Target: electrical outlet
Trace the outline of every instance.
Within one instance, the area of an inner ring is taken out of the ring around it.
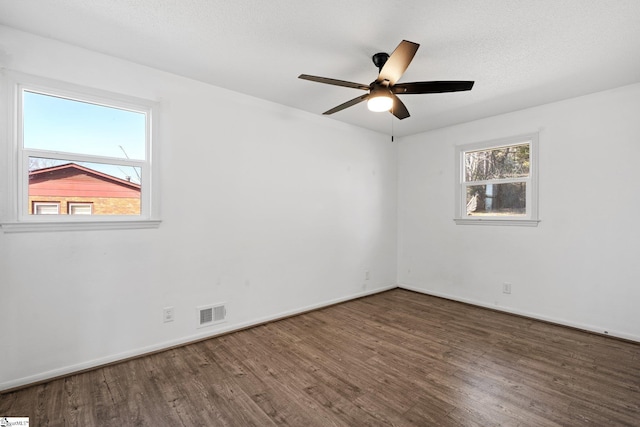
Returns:
[[[163,308],[163,322],[165,323],[174,321],[174,307],[167,307]]]
[[[371,272],[367,271],[365,273],[365,280],[369,280],[370,278],[370,273]]]
[[[505,294],[511,294],[511,283],[509,283],[505,282],[504,284],[503,282],[503,288],[502,292]]]

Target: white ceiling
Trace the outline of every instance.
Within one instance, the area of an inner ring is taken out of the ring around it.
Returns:
[[[103,1],[69,0],[0,0],[0,24],[62,41],[317,114],[363,93],[357,90],[300,80],[297,76],[303,73],[369,84],[378,74],[370,56],[379,51],[390,53],[403,38],[422,45],[400,82],[431,80],[475,80],[475,86],[471,92],[401,96],[412,116],[399,122],[388,113],[369,113],[365,102],[327,117],[381,132],[402,136],[633,83],[640,82],[640,0],[321,0],[115,0]]]

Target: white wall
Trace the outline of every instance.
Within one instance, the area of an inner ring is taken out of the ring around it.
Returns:
[[[161,201],[163,222],[159,229],[111,231],[0,234],[0,341],[3,347],[0,366],[0,389],[5,389],[299,311],[396,286],[396,146],[385,136],[327,119],[42,38],[0,27],[0,65],[6,68],[161,102]],[[196,305],[227,302],[228,322],[219,326],[196,330]],[[0,134],[0,171],[4,171],[8,160],[5,131]],[[175,306],[175,322],[162,324],[162,307]],[[6,203],[6,173],[0,173],[0,200]],[[1,98],[2,114],[6,114],[6,97]]]
[[[640,341],[640,224],[637,219],[640,209],[640,188],[637,183],[640,166],[640,84],[630,86],[403,138],[398,151],[399,189],[399,222],[398,273],[401,286],[432,294],[513,312]],[[453,223],[454,205],[454,145],[508,137],[536,131],[540,134],[540,223],[537,228],[457,225]],[[502,282],[512,283],[512,295],[502,294]]]

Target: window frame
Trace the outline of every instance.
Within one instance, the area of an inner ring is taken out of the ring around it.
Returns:
[[[160,226],[158,187],[158,124],[160,112],[159,103],[149,100],[77,85],[12,71],[3,70],[2,76],[6,102],[8,131],[7,141],[8,157],[7,162],[6,201],[7,211],[2,214],[1,225],[3,232],[59,231],[156,228]],[[27,91],[110,107],[143,113],[146,117],[145,160],[136,160],[26,148],[23,142],[23,91]],[[140,215],[32,215],[28,214],[29,178],[29,157],[38,157],[74,161],[133,166],[141,168],[141,184]]]
[[[455,146],[455,169],[456,173],[455,194],[455,205],[454,222],[459,225],[495,225],[518,226],[537,226],[540,221],[538,214],[538,153],[539,137],[538,132],[510,137]],[[530,165],[528,178],[506,179],[500,183],[517,182],[526,182],[526,215],[511,216],[507,215],[494,215],[470,216],[466,214],[466,188],[464,158],[466,152],[497,149],[511,146],[529,144],[529,159]]]

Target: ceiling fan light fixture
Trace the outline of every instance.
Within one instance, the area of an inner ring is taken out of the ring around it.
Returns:
[[[376,112],[380,112],[389,111],[393,104],[393,99],[385,93],[381,93],[379,94],[373,95],[369,98],[367,102],[367,106],[370,111]]]

